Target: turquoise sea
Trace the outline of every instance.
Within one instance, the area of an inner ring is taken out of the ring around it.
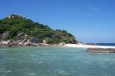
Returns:
[[[86,50],[82,48],[76,48],[58,47],[12,47],[8,48],[0,48],[0,76],[115,76],[115,54],[113,53],[91,53],[85,52]]]

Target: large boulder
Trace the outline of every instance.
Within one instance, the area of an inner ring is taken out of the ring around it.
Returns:
[[[1,43],[0,44],[6,46],[10,44],[11,43],[10,40],[6,40],[8,41],[1,41]]]

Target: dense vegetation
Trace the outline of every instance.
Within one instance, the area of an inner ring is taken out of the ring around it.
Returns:
[[[46,42],[49,43],[57,43],[61,42],[70,43],[75,43],[77,42],[74,36],[66,31],[67,30],[58,30],[60,29],[54,30],[49,27],[50,26],[45,25],[35,22],[34,22],[31,20],[18,15],[13,14],[11,15],[10,16],[0,20],[0,40],[2,40],[15,39],[18,34],[23,32],[24,33],[30,36],[31,37],[35,38],[35,37],[39,38],[39,41],[42,42],[44,40],[48,41]],[[5,33],[8,35],[4,37],[1,35],[3,34]]]

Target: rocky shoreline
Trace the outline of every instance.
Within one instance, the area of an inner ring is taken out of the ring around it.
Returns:
[[[92,45],[88,45],[74,44],[66,44],[62,42],[63,43],[53,44],[47,44],[46,42],[40,43],[33,43],[27,38],[26,38],[22,40],[14,40],[10,41],[12,40],[2,41],[0,43],[0,47],[9,47],[22,46],[59,46],[63,47],[61,46],[68,47],[73,47],[80,48],[84,48],[88,51],[85,52],[96,53],[115,53],[115,47],[101,46]]]
[[[45,46],[49,44],[45,43],[37,43],[31,42],[32,37],[31,37],[28,35],[24,33],[19,33],[15,39],[7,40],[2,40],[0,41],[0,45],[1,47],[5,47],[18,46]]]
[[[23,42],[17,42],[15,41],[11,42],[7,41],[3,41],[1,42],[0,43],[0,47],[10,47],[23,46],[60,46],[64,45],[60,43],[58,44],[53,44],[41,43],[33,43],[28,41],[26,42],[21,43]]]
[[[61,42],[56,44],[49,44],[45,41],[47,40],[43,40],[43,42],[39,42],[39,40],[36,41],[35,38],[28,35],[23,32],[19,33],[18,34],[14,39],[5,40],[1,40],[0,43],[0,47],[6,47],[19,46],[60,46],[61,44],[61,46],[65,44],[65,42]],[[7,33],[5,33],[1,35],[3,38],[3,39],[7,37]]]

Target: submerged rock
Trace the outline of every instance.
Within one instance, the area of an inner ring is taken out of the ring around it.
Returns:
[[[98,53],[115,53],[115,49],[113,48],[89,48],[88,47],[87,52]]]

